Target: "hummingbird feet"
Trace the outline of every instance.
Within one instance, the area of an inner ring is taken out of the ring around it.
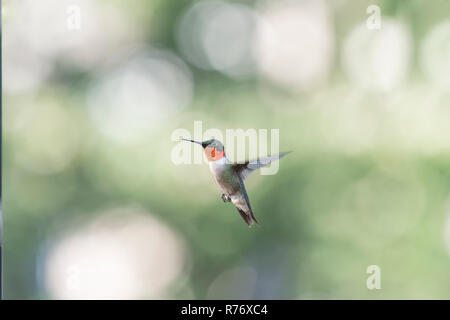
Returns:
[[[221,197],[224,202],[231,202],[231,198],[228,196],[230,195],[222,194]]]

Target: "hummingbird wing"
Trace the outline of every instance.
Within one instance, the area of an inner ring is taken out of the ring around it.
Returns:
[[[266,157],[258,158],[257,159],[240,164],[233,164],[232,166],[234,170],[238,173],[240,177],[244,180],[248,177],[249,174],[255,170],[259,169],[270,164],[270,163],[278,160],[291,152],[284,152],[279,154]]]

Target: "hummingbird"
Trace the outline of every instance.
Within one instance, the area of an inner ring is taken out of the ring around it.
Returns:
[[[243,219],[249,227],[258,222],[254,216],[246,190],[244,185],[244,181],[251,172],[267,165],[274,161],[278,160],[291,152],[286,152],[271,156],[257,159],[252,161],[248,161],[243,163],[231,163],[226,157],[223,144],[218,139],[212,139],[201,142],[188,139],[181,140],[193,142],[202,146],[209,164],[210,170],[215,181],[222,193],[221,197],[224,202],[232,202],[237,209]]]

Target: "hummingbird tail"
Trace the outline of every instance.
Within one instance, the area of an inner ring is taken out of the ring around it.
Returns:
[[[238,210],[241,216],[248,225],[250,227],[255,223],[259,224],[258,223],[258,222],[254,216],[252,211],[250,210],[247,212],[244,211],[238,208]]]

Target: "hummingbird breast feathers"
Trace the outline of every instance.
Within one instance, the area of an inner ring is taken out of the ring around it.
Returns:
[[[243,181],[238,171],[236,171],[234,165],[230,163],[225,158],[218,160],[209,162],[211,172],[213,177],[223,194],[227,195],[235,206],[246,223],[250,226],[257,222],[253,214]]]
[[[231,165],[226,158],[222,158],[222,159],[214,161],[209,162],[210,170],[215,181],[223,193],[231,196],[234,193],[239,191],[240,187],[239,178],[237,174],[232,170]]]

